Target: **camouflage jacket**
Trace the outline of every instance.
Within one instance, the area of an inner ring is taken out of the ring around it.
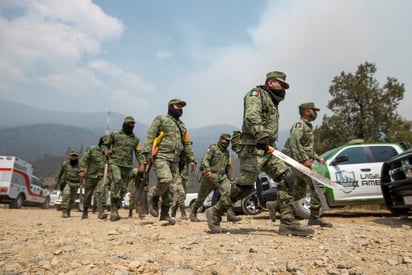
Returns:
[[[101,149],[98,145],[93,146],[89,147],[83,155],[80,161],[80,171],[82,171],[86,173],[85,177],[88,178],[92,178],[96,179],[101,178],[103,177],[105,157]]]
[[[156,156],[158,158],[162,158],[174,162],[179,161],[180,154],[183,152],[185,160],[189,162],[195,161],[194,154],[192,148],[192,143],[190,140],[188,132],[186,127],[182,121],[174,119],[171,115],[159,115],[152,121],[144,143],[143,153],[151,156],[153,141],[162,131],[165,134],[159,144],[159,150]]]
[[[234,179],[232,168],[232,162],[228,150],[222,150],[217,144],[210,145],[207,151],[203,157],[201,163],[200,170],[206,172],[211,172],[217,181],[221,181],[227,178],[231,181],[235,180]]]
[[[60,184],[61,182],[72,183],[80,183],[80,179],[79,175],[80,169],[78,163],[76,166],[72,167],[70,164],[70,160],[65,160],[62,164],[58,173],[55,179],[56,184]]]
[[[278,108],[271,99],[268,91],[264,90],[262,86],[257,86],[245,95],[244,100],[244,109],[241,144],[256,144],[256,136],[268,135],[270,143],[274,143],[278,138],[278,129],[279,115]]]
[[[139,164],[144,162],[144,157],[141,152],[140,147],[140,141],[137,135],[133,134],[129,135],[125,134],[122,130],[116,130],[111,133],[108,137],[106,141],[102,145],[102,152],[106,149],[111,150],[112,154],[111,154],[109,163],[112,164],[123,167],[127,167],[129,168],[133,166],[133,154],[134,154]]]
[[[290,136],[288,146],[289,152],[291,157],[296,160],[302,163],[307,159],[314,160],[318,155],[313,151],[314,142],[313,127],[311,123],[307,121],[302,118],[302,119],[295,123],[292,127],[290,131]]]

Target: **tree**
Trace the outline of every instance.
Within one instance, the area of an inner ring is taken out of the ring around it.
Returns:
[[[377,70],[375,64],[366,62],[363,64],[359,65],[355,74],[342,72],[334,78],[328,92],[334,97],[328,104],[328,108],[335,114],[329,117],[325,115],[320,126],[315,129],[315,151],[322,152],[341,145],[353,139],[362,139],[368,142],[393,142],[406,141],[412,143],[411,122],[407,121],[398,115],[396,111],[400,101],[403,99],[405,91],[404,84],[399,83],[397,79],[393,77],[387,77],[387,82],[380,88],[378,81],[373,77]]]

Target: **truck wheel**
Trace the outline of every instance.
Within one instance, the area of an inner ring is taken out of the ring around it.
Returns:
[[[47,197],[44,202],[43,202],[41,206],[43,210],[44,209],[49,209],[50,205],[50,197]]]
[[[24,198],[22,194],[19,194],[17,198],[13,200],[12,201],[10,204],[10,208],[19,209],[22,207]]]
[[[308,219],[310,215],[310,201],[311,199],[310,194],[305,197],[297,201],[293,202],[293,207],[295,215],[298,218],[304,219]]]
[[[243,213],[247,215],[256,215],[262,212],[263,210],[261,206],[260,207],[256,193],[256,191],[245,198],[241,201],[242,209]]]

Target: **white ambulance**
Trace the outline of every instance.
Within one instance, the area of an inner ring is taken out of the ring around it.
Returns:
[[[33,169],[31,164],[14,156],[0,156],[0,203],[8,203],[10,208],[21,208],[23,204],[26,205],[39,205],[43,208],[49,208],[50,204],[50,192],[41,180],[37,177],[33,175]]]

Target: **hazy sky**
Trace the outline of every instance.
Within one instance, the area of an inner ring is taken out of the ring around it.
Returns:
[[[292,123],[298,119],[297,107],[301,102],[314,101],[321,109],[319,117],[329,113],[326,105],[331,98],[328,91],[333,78],[343,71],[355,73],[358,65],[368,62],[375,63],[378,70],[376,76],[382,86],[388,76],[396,77],[406,88],[405,97],[398,110],[405,119],[412,120],[412,11],[412,1],[404,0],[337,0],[285,1],[219,0],[200,1],[184,0],[121,1],[99,0],[0,0],[0,99],[23,103],[41,109],[86,112],[116,112],[133,116],[142,123],[149,124],[156,115],[166,113],[168,100],[177,97],[188,101],[182,119],[189,128],[225,123],[241,127],[244,95],[256,85],[263,84],[267,71],[284,70],[291,87],[281,105],[280,130],[289,129]]]

